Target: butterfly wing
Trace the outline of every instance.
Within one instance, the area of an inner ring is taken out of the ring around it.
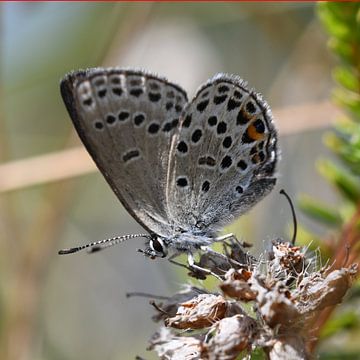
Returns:
[[[245,212],[272,190],[276,181],[274,173],[277,160],[277,136],[269,107],[260,95],[249,89],[239,77],[220,74],[201,87],[194,98],[185,110],[181,119],[179,133],[174,137],[171,152],[169,185],[167,194],[168,202],[171,206],[171,216],[178,221],[179,226],[191,231],[194,226],[215,231],[226,225]]]
[[[167,208],[165,200],[165,189],[171,140],[178,125],[180,114],[187,101],[187,96],[184,90],[163,78],[141,71],[96,68],[70,73],[61,82],[61,94],[74,125],[82,141],[106,180],[129,213],[147,230],[165,236],[170,235]]]

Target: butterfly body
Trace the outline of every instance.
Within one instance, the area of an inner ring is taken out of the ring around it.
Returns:
[[[275,170],[278,157],[277,136],[269,107],[259,94],[247,88],[247,84],[237,76],[218,74],[201,87],[189,103],[185,91],[179,86],[163,78],[144,71],[115,68],[96,68],[69,73],[61,82],[61,93],[79,136],[110,186],[130,214],[149,232],[147,248],[143,252],[151,257],[167,255],[167,248],[179,252],[193,252],[215,241],[221,229],[249,209],[272,190],[276,182]]]

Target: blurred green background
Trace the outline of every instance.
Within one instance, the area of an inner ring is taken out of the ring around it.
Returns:
[[[326,48],[327,37],[317,18],[314,3],[42,3],[4,3],[0,5],[1,18],[0,157],[2,164],[11,163],[21,167],[16,161],[54,153],[80,146],[59,94],[59,81],[69,70],[98,66],[140,67],[161,74],[178,83],[192,96],[200,84],[218,72],[237,73],[265,97],[273,109],[279,129],[282,154],[277,189],[248,214],[230,227],[239,238],[255,244],[257,251],[263,250],[274,237],[288,238],[291,221],[289,206],[277,191],[284,187],[295,200],[298,193],[304,192],[335,204],[337,199],[327,183],[315,171],[314,160],[322,155],[331,156],[321,143],[323,132],[330,126],[335,114],[326,106],[332,86],[331,69],[334,60]],[[98,171],[57,181],[47,182],[47,169],[40,166],[23,173],[24,185],[11,189],[0,189],[0,359],[20,359],[133,359],[136,354],[151,360],[155,356],[146,352],[147,340],[157,327],[151,320],[152,309],[145,298],[126,298],[126,292],[141,291],[164,295],[172,294],[186,278],[183,270],[174,268],[166,261],[151,261],[136,253],[140,239],[129,242],[92,256],[82,254],[64,257],[57,256],[57,249],[123,234],[135,233],[142,230],[121,205]],[[320,233],[324,230],[298,213],[299,222]],[[34,171],[45,180],[27,187],[26,179]],[[13,172],[0,171],[2,177],[11,183]],[[60,169],[68,165],[60,160],[56,165]]]

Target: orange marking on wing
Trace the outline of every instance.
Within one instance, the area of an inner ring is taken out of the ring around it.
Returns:
[[[249,137],[253,140],[262,140],[264,137],[264,133],[259,133],[254,125],[250,125],[247,129],[247,133],[248,137]]]

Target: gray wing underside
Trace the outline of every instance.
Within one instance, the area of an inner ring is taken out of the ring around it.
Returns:
[[[167,81],[167,80],[145,72],[119,69],[89,69],[68,74],[61,82],[61,93],[72,120],[81,139],[100,170],[121,202],[134,218],[147,230],[165,236],[171,235],[168,223],[169,217],[165,194],[171,140],[178,126],[179,117],[187,101],[186,93],[178,86]]]
[[[269,107],[261,97],[253,91],[247,89],[246,84],[238,77],[219,74],[201,87],[192,101],[185,109],[180,122],[180,131],[173,137],[169,168],[170,179],[168,184],[167,201],[170,205],[170,216],[175,219],[179,227],[191,231],[194,227],[217,231],[248,210],[272,190],[276,182],[275,173],[277,158],[277,137]]]

